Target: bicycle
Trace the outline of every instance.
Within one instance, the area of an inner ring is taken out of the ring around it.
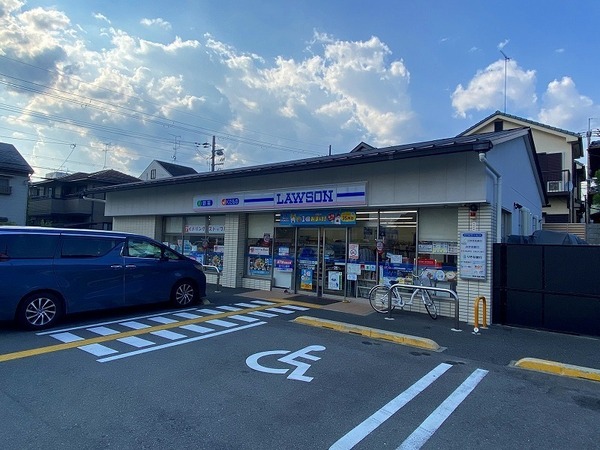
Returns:
[[[417,287],[412,293],[409,301],[405,301],[399,287],[392,288],[391,309],[394,310],[396,306],[402,309],[406,306],[411,306],[416,296],[420,295],[421,299],[429,316],[433,319],[437,319],[437,307],[434,302],[429,293],[426,289],[420,289]],[[389,312],[389,307],[390,303],[388,297],[391,286],[381,284],[373,287],[369,292],[369,301],[371,306],[376,312],[384,314]],[[413,285],[418,286],[423,286],[420,276],[413,275]]]

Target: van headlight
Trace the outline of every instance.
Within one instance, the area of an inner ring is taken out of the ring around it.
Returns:
[[[202,264],[194,264],[194,267],[202,272],[204,272],[204,269]]]

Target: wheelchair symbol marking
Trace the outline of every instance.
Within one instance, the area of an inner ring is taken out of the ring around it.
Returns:
[[[286,355],[277,360],[281,362],[295,367],[287,377],[289,379],[308,382],[312,381],[313,377],[305,376],[306,371],[310,368],[310,364],[296,360],[299,358],[312,361],[316,361],[322,358],[310,354],[310,352],[323,351],[326,347],[319,345],[312,345],[291,353],[289,350],[277,350],[261,352],[249,356],[246,360],[246,364],[251,368],[260,372],[276,374],[285,374],[292,369],[267,367],[260,364],[259,360],[264,357],[272,355]]]

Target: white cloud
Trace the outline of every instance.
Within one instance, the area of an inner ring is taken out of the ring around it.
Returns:
[[[107,17],[100,13],[94,13],[93,16],[95,19],[106,22],[106,23],[111,24],[111,22]]]
[[[600,116],[600,106],[595,104],[590,98],[579,93],[573,80],[569,77],[564,77],[560,80],[554,80],[548,84],[547,89],[542,98],[543,106],[538,115],[538,120],[543,123],[560,128],[577,131],[581,131],[582,124],[587,124],[588,118]]]
[[[144,18],[139,22],[143,25],[149,27],[156,26],[165,30],[171,30],[172,27],[170,23],[161,18],[157,18],[153,19]]]
[[[506,62],[506,95],[507,103],[510,102],[511,110],[531,111],[536,107],[537,99],[535,88],[536,74],[534,70],[525,70],[519,67],[515,60],[506,61],[502,59],[493,63],[483,70],[478,71],[466,88],[460,83],[451,96],[456,115],[463,118],[467,116],[467,112],[471,110],[503,109],[504,101],[505,69]]]
[[[19,79],[35,81],[47,87],[41,92],[14,91],[11,103],[22,109],[21,113],[0,119],[0,124],[11,123],[16,135],[22,130],[36,133],[37,142],[24,152],[42,173],[59,166],[69,157],[64,169],[87,171],[101,170],[106,156],[108,166],[138,176],[152,159],[169,159],[173,153],[173,141],[180,139],[179,162],[183,164],[205,163],[192,143],[207,141],[211,134],[221,135],[218,145],[226,147],[227,167],[325,154],[330,143],[337,152],[345,152],[362,140],[380,146],[407,142],[418,130],[409,95],[410,72],[401,58],[393,58],[389,47],[375,36],[363,41],[343,41],[327,34],[315,32],[306,57],[297,60],[282,55],[268,61],[257,53],[243,52],[209,35],[203,36],[202,41],[177,37],[167,44],[141,38],[126,30],[112,27],[110,18],[98,13],[93,17],[109,25],[99,31],[89,28],[86,34],[63,13],[53,9],[36,8],[21,12],[24,3],[13,0],[8,14],[0,17],[0,40],[6,56],[27,64],[12,63],[6,70],[17,75]],[[145,26],[166,26],[160,19],[146,19]],[[48,114],[47,119],[32,117],[26,110]],[[102,41],[99,51],[89,47],[90,40]],[[0,0],[6,12],[9,0]],[[0,90],[1,102],[8,92]]]
[[[510,41],[509,39],[505,39],[505,40],[499,43],[498,42],[497,48],[500,50],[505,49],[503,48],[507,46]]]

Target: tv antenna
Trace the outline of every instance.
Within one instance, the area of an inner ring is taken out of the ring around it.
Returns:
[[[506,115],[506,111],[507,105],[506,107],[507,101],[507,63],[511,58],[506,55],[501,49],[500,51],[504,58],[504,112]]]

